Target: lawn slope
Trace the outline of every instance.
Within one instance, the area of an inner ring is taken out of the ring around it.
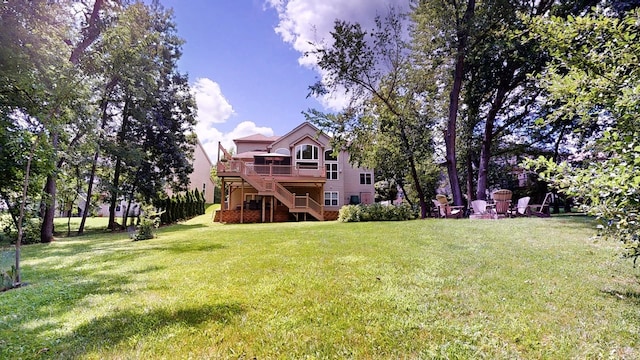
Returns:
[[[548,219],[464,220],[419,220],[407,222],[367,223],[314,222],[275,224],[222,225],[211,223],[211,212],[190,221],[160,229],[156,239],[132,243],[126,234],[98,234],[60,239],[48,245],[32,245],[23,249],[23,278],[31,285],[0,294],[0,358],[125,359],[171,358],[494,358],[637,358],[640,354],[638,331],[640,321],[638,273],[629,262],[618,258],[618,243],[591,240],[592,226],[585,218],[568,216]]]

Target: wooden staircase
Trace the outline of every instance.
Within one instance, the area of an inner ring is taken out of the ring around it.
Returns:
[[[302,195],[298,195],[291,192],[274,179],[268,179],[256,173],[249,167],[243,166],[241,173],[241,177],[253,187],[257,190],[259,195],[268,196],[273,196],[288,208],[290,213],[294,213],[297,217],[298,214],[308,214],[320,221],[324,221],[323,207],[316,201],[311,198],[308,194]]]

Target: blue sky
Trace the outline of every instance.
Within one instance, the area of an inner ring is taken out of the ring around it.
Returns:
[[[173,9],[179,36],[186,41],[179,66],[180,72],[187,72],[199,107],[197,133],[212,161],[216,161],[218,140],[230,148],[233,139],[256,133],[267,135],[283,135],[304,120],[303,112],[310,108],[328,111],[340,109],[342,102],[339,95],[322,99],[307,98],[308,87],[323,76],[315,68],[313,59],[303,57],[304,51],[309,49],[309,42],[330,39],[329,33],[336,18],[372,24],[375,15],[386,11],[390,4],[407,6],[408,0],[160,0],[165,7]]]

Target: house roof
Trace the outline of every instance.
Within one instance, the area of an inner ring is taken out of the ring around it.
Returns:
[[[260,134],[254,134],[252,135],[232,140],[235,142],[254,142],[271,143],[279,139],[281,137],[279,136],[267,136]]]
[[[247,151],[249,152],[245,152],[236,154],[233,155],[233,158],[240,159],[250,159],[255,158],[253,157],[257,155],[261,155],[263,156],[267,154],[267,152],[263,151]]]
[[[245,152],[233,155],[234,158],[241,159],[247,159],[257,157],[255,156],[262,157],[280,157],[278,158],[286,157],[290,157],[292,156],[278,153],[269,153],[261,151],[247,151],[249,152]]]

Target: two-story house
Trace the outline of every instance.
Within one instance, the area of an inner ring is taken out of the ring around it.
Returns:
[[[257,222],[279,222],[293,220],[333,220],[337,218],[340,207],[346,204],[371,204],[374,198],[374,177],[373,170],[353,167],[349,161],[349,155],[344,151],[334,152],[330,144],[331,138],[306,121],[283,136],[268,137],[258,134],[234,140],[236,147],[236,154],[232,155],[220,145],[216,175],[221,179],[224,202],[215,216],[215,221],[230,223]]]

